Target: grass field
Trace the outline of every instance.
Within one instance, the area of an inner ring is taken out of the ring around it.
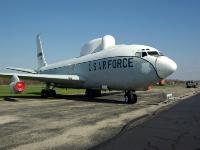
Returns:
[[[0,100],[4,97],[10,97],[12,96],[17,97],[36,96],[40,96],[40,94],[41,90],[46,86],[43,84],[33,84],[31,85],[27,85],[24,91],[20,94],[16,94],[10,89],[9,85],[0,85]],[[82,94],[86,93],[84,89],[66,89],[68,90],[61,88],[55,88],[57,94],[64,95]],[[152,89],[157,90],[162,90],[173,89],[175,87],[185,87],[185,85],[184,84],[180,84],[172,85],[167,84],[163,86],[153,86]]]
[[[0,98],[8,96],[40,96],[40,93],[41,91],[44,86],[43,84],[39,84],[37,85],[27,85],[23,93],[19,94],[15,94],[10,88],[9,85],[0,85]],[[57,93],[57,94],[61,94],[65,95],[70,94],[81,94],[85,92],[85,90],[83,89],[67,89],[55,88],[55,89]]]

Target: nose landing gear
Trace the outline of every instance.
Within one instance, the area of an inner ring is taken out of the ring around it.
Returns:
[[[135,91],[130,90],[126,90],[128,91],[125,91],[125,95],[124,96],[126,105],[127,104],[133,104],[137,102],[137,94],[136,96]]]

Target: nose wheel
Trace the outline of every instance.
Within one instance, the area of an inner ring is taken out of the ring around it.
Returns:
[[[124,100],[125,98],[125,103],[128,104],[133,104],[137,102],[137,94],[136,96],[135,91],[130,90],[126,90],[128,91],[125,91]]]

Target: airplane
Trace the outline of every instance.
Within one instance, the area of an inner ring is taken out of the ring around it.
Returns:
[[[161,53],[158,49],[144,45],[127,45],[123,44],[119,45],[115,45],[115,38],[110,35],[106,35],[100,38],[93,39],[85,44],[80,51],[80,56],[67,60],[62,61],[52,64],[47,64],[43,50],[40,34],[36,35],[37,51],[37,55],[38,69],[30,69],[7,67],[7,69],[24,72],[22,73],[0,73],[0,76],[7,76],[11,77],[10,88],[16,93],[20,93],[24,91],[25,87],[25,83],[18,78],[37,80],[45,83],[46,87],[41,92],[41,97],[46,98],[51,97],[55,97],[56,95],[55,87],[61,88],[65,88],[86,89],[85,94],[91,97],[101,96],[101,90],[121,90],[125,91],[124,98],[124,102],[128,104],[137,103],[137,96],[135,91],[142,90],[147,90],[149,86],[162,80],[176,71],[177,65],[174,61]]]

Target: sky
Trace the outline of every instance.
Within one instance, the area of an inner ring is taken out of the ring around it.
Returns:
[[[191,79],[200,81],[200,1],[198,0],[14,0],[0,0],[0,72],[6,72],[4,68],[8,66],[17,67],[30,68],[34,69],[37,68],[36,51],[36,42],[35,37],[40,32],[47,63],[54,63],[58,61],[79,56],[81,47],[88,41],[95,38],[101,37],[108,34],[114,36],[117,44],[142,44],[154,47],[161,51],[167,56],[171,58],[177,63],[178,67],[177,71],[168,78],[174,79],[187,80]]]

